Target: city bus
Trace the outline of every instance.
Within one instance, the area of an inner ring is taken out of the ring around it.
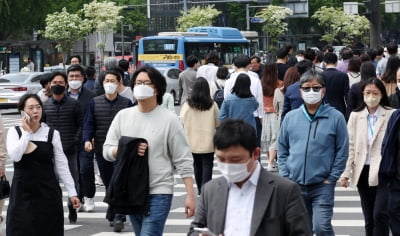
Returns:
[[[182,70],[186,69],[186,65],[185,58],[190,55],[196,56],[204,65],[204,60],[207,54],[212,51],[217,52],[223,65],[231,65],[234,57],[243,54],[250,56],[250,45],[248,40],[242,35],[238,29],[227,27],[194,27],[188,29],[187,32],[162,32],[155,36],[144,37],[139,40],[138,55],[138,66],[148,64],[157,68],[167,68],[174,67]]]

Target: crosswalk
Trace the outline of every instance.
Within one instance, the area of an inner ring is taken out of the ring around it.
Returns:
[[[67,193],[61,184],[63,191],[63,198],[65,222],[65,236],[102,236],[125,235],[134,235],[129,220],[125,223],[124,231],[120,233],[114,233],[112,228],[108,224],[105,218],[107,204],[103,202],[105,194],[105,188],[101,186],[96,186],[95,205],[95,211],[90,213],[84,212],[79,212],[77,224],[69,224],[66,204],[67,200]],[[360,205],[360,200],[358,194],[355,190],[337,186],[335,189],[335,199],[334,216],[332,222],[337,236],[358,236],[365,235],[364,230],[364,222]],[[176,176],[177,182],[175,189],[171,210],[164,231],[164,236],[184,236],[187,232],[192,219],[186,219],[184,213],[183,203],[186,195],[184,186],[179,176]],[[2,115],[4,125],[6,129],[20,124],[20,120],[19,115]],[[7,176],[11,181],[13,172],[13,167],[12,163],[6,163],[6,172]],[[214,167],[213,178],[218,178],[220,174],[216,167]],[[6,201],[2,216],[5,216],[8,202]],[[266,165],[266,157],[262,156],[262,163],[265,168]]]
[[[108,226],[108,222],[105,219],[107,204],[102,201],[105,195],[105,188],[97,185],[97,190],[95,198],[95,211],[90,213],[84,212],[79,212],[77,224],[69,224],[68,219],[68,212],[66,207],[67,193],[61,184],[64,198],[63,201],[65,211],[64,215],[65,219],[65,236],[72,236],[78,235],[99,236],[128,235],[134,235],[129,220],[125,223],[125,229],[120,233],[114,233],[112,228]],[[354,190],[344,188],[337,186],[335,190],[335,202],[333,223],[336,235],[347,236],[353,236],[364,235],[364,223],[362,215],[358,193]],[[182,236],[186,235],[189,226],[192,219],[185,219],[183,204],[185,196],[185,188],[179,176],[176,176],[177,182],[175,186],[174,198],[170,213],[165,227],[164,236]],[[12,164],[8,163],[6,167],[7,176],[11,179],[13,170]],[[214,167],[213,178],[216,178],[220,176],[219,172]],[[5,215],[8,202],[7,200],[2,214]],[[262,162],[263,166],[266,164]]]

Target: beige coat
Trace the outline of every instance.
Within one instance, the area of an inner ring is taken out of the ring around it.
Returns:
[[[214,102],[213,106],[209,110],[201,111],[191,108],[186,101],[182,107],[180,113],[180,117],[183,123],[187,139],[192,153],[200,154],[203,153],[210,153],[214,152],[213,138],[217,127],[219,123],[218,117],[219,111],[217,104]]]
[[[347,127],[348,127],[349,139],[349,156],[347,161],[345,170],[341,177],[346,177],[350,179],[350,187],[355,188],[357,185],[358,181],[366,160],[368,149],[368,134],[367,111],[367,107],[363,110],[358,112],[352,112],[349,119]],[[378,186],[378,173],[381,160],[381,146],[389,118],[394,111],[393,109],[388,110],[380,107],[377,121],[375,125],[373,138],[370,149],[370,165],[368,182],[370,186]]]

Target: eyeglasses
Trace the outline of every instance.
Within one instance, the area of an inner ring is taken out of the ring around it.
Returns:
[[[152,85],[153,83],[149,80],[145,81],[135,81],[135,85]]]
[[[313,91],[314,92],[318,92],[323,88],[320,86],[316,86],[314,87],[301,87],[301,89],[305,92],[310,92],[311,88]]]

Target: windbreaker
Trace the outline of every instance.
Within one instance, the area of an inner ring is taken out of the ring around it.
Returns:
[[[341,174],[344,170],[348,156],[349,146],[348,134],[345,119],[342,113],[328,105],[321,105],[312,119],[308,114],[303,104],[299,108],[289,112],[282,123],[278,143],[278,158],[279,172],[281,176],[286,177],[299,184],[304,185],[310,185],[320,183],[327,180],[335,184]]]

